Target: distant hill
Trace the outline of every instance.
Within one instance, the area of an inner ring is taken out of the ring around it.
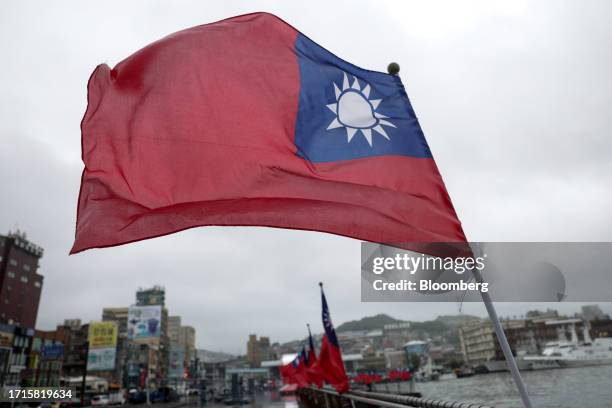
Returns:
[[[342,324],[336,328],[336,331],[341,332],[363,330],[369,330],[382,329],[385,324],[398,323],[402,321],[389,316],[385,314],[380,314],[373,316],[365,317],[359,320],[349,321]]]
[[[474,320],[481,320],[481,318],[471,315],[442,315],[433,320],[425,321],[407,321],[396,319],[386,314],[377,314],[379,315],[365,317],[359,320],[350,321],[343,323],[336,327],[336,331],[340,332],[383,329],[386,324],[401,323],[410,323],[411,338],[418,339],[434,338],[442,335],[449,343],[458,345],[459,343],[457,328],[463,323]],[[301,339],[291,342],[287,342],[282,346],[296,349],[305,341]],[[316,342],[320,335],[315,335]]]
[[[222,352],[218,352],[202,349],[197,349],[197,357],[202,361],[208,363],[216,363],[230,361],[237,357],[231,354]]]

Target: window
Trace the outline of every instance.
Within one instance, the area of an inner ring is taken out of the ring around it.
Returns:
[[[9,272],[8,270],[7,275],[10,278],[14,278],[15,276],[14,272],[10,271]]]
[[[37,281],[35,281],[34,284],[35,287],[40,288],[41,286],[41,282]]]
[[[30,271],[31,269],[30,265],[26,264],[25,265],[24,263],[23,268],[26,271]]]
[[[9,258],[9,264],[13,266],[17,266],[17,262],[16,260],[11,258],[10,260]]]
[[[29,282],[28,281],[28,278],[25,276],[21,276],[20,280],[25,283]]]

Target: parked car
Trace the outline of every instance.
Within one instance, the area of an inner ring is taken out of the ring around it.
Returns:
[[[107,406],[110,404],[110,400],[108,395],[96,395],[92,397],[91,401],[91,405],[94,406]]]
[[[165,402],[165,397],[162,391],[160,390],[155,390],[149,394],[149,399],[151,403],[161,403]]]
[[[130,390],[128,394],[128,403],[133,404],[142,404],[147,402],[147,396],[145,392],[143,391],[134,390]]]
[[[171,402],[178,401],[179,399],[178,395],[175,390],[169,387],[162,387],[150,393],[149,397],[150,403]]]
[[[60,402],[44,402],[40,404],[37,408],[60,408],[61,404]]]
[[[109,393],[109,405],[121,405],[125,404],[126,400],[124,392],[120,391],[116,392]]]

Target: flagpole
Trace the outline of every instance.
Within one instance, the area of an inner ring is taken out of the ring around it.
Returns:
[[[533,408],[524,384],[517,364],[500,321],[493,303],[488,293],[489,292],[481,292],[483,301],[493,325],[500,345],[510,371],[517,387],[525,408]],[[474,267],[472,271],[477,282],[481,283],[484,281],[480,272]]]
[[[481,292],[482,299],[490,319],[492,323],[507,364],[510,372],[516,385],[525,408],[532,408],[532,405],[515,359],[500,321],[493,303],[488,292]],[[399,64],[393,62],[388,65],[387,70],[389,74],[397,76],[400,70]],[[472,272],[476,281],[480,283],[484,282],[482,275],[476,268],[472,268]]]

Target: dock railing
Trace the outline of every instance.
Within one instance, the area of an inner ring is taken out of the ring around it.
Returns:
[[[404,395],[361,391],[350,391],[341,395],[332,389],[324,388],[320,389],[316,388],[303,388],[298,391],[298,400],[300,408],[366,408],[377,407],[400,408],[410,407],[423,408],[494,408],[490,406],[474,403],[469,403],[454,401],[449,401],[435,400]]]

